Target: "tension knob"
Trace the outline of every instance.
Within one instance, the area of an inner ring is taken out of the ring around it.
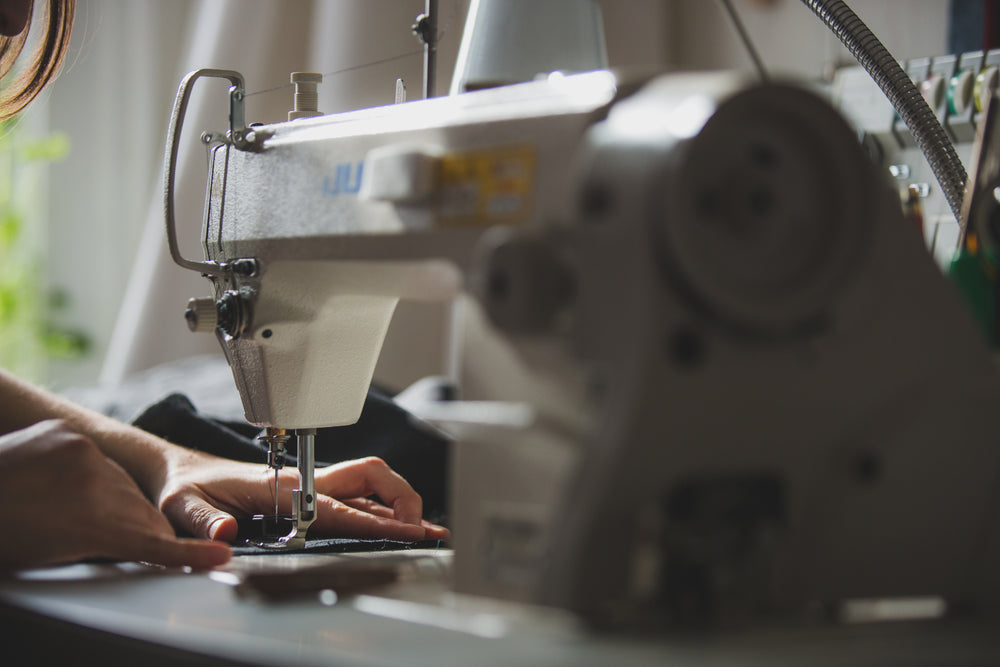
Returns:
[[[185,313],[185,317],[189,330],[193,332],[214,332],[218,325],[218,314],[215,300],[210,297],[205,297],[201,298],[193,298],[189,300]]]

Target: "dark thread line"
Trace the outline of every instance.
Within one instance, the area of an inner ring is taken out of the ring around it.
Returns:
[[[323,73],[324,78],[379,65],[410,57],[417,55],[422,55],[424,51],[421,49],[358,65],[348,67],[325,73]],[[288,83],[270,88],[256,91],[250,93],[246,93],[246,97],[254,96],[268,93],[293,87],[294,84]]]
[[[759,75],[762,82],[766,83],[770,80],[762,60],[732,3],[728,0],[720,0],[727,13],[740,39],[748,53]]]
[[[421,48],[420,49],[404,53],[386,58],[336,70],[323,74],[324,78],[379,65],[403,59],[417,55],[423,55],[425,49]],[[457,16],[459,4],[457,1],[454,6],[450,16],[444,27],[439,30],[436,39],[436,45],[439,45],[445,34],[449,32]],[[247,97],[259,95],[294,87],[292,86],[295,84],[288,83],[270,88],[244,94]]]

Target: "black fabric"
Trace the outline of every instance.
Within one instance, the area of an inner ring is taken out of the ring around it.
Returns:
[[[148,408],[133,421],[133,425],[176,444],[226,458],[249,462],[266,461],[266,450],[255,439],[259,429],[248,424],[219,422],[199,414],[189,399],[184,394],[171,394]]]
[[[342,538],[309,537],[304,547],[295,549],[282,549],[278,551],[271,549],[245,544],[233,547],[233,555],[255,555],[273,553],[287,554],[292,553],[345,553],[383,551],[394,551],[414,549],[434,549],[447,546],[445,542],[434,540],[428,540],[416,542],[401,542],[390,540],[373,540]]]
[[[359,422],[349,426],[318,429],[315,441],[316,466],[320,467],[367,456],[379,456],[409,482],[424,500],[424,517],[437,523],[447,524],[446,497],[449,446],[447,439],[437,431],[415,419],[383,393],[374,388],[369,391]],[[247,423],[221,422],[201,415],[187,397],[181,394],[172,394],[147,409],[134,420],[134,425],[176,444],[218,456],[265,465],[267,448],[257,440],[259,429]],[[310,539],[309,550],[320,549],[328,551],[373,550],[371,541],[317,539]],[[295,466],[294,438],[289,442],[288,465]],[[400,548],[401,543],[379,541],[383,548]],[[354,550],[348,543],[364,545]],[[241,534],[247,524],[241,520]],[[252,553],[265,553],[251,547]]]

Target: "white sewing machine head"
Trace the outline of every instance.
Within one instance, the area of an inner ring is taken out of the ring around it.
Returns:
[[[443,300],[455,298],[465,285],[465,274],[485,233],[496,226],[538,233],[566,223],[570,216],[570,173],[565,167],[583,135],[617,95],[618,80],[606,71],[559,80],[251,128],[233,128],[229,135],[245,137],[238,142],[213,136],[211,185],[207,204],[204,239],[207,261],[188,264],[211,277],[217,293],[210,300],[193,304],[190,317],[198,330],[219,331],[251,423],[286,428],[312,428],[353,423],[357,420],[391,314],[398,299]],[[180,110],[195,79],[221,73],[203,70],[189,75],[179,91]]]
[[[546,601],[607,622],[704,614],[796,608],[817,601],[917,593],[978,602],[996,600],[1000,578],[989,570],[1000,550],[994,478],[1000,462],[991,415],[1000,391],[980,336],[900,214],[899,205],[836,112],[814,94],[790,85],[752,85],[730,74],[677,75],[631,80],[603,71],[349,113],[250,127],[242,123],[242,78],[233,72],[200,69],[183,80],[174,112],[167,172],[168,235],[176,262],[210,277],[214,295],[191,306],[193,328],[219,334],[251,423],[302,432],[357,419],[389,319],[399,299],[447,300],[470,293],[513,359],[528,360],[537,390],[520,398],[536,405],[535,420],[522,431],[488,424],[467,429],[456,452],[454,520],[457,586],[464,591]],[[212,159],[204,232],[205,262],[191,262],[177,253],[170,190],[177,142],[190,85],[205,75],[230,79],[230,132],[208,137]]]

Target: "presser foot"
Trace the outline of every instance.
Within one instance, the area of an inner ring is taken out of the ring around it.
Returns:
[[[250,539],[245,540],[245,545],[263,549],[276,551],[289,550],[304,548],[306,542],[304,537],[288,537],[286,536],[272,542],[258,541]]]
[[[305,546],[307,530],[313,521],[301,521],[295,514],[287,514],[283,515],[252,515],[252,520],[261,524],[261,539],[255,539],[249,538],[244,541],[246,545],[265,549],[280,550],[298,549]]]
[[[296,515],[252,515],[252,521],[259,521],[261,526],[261,539],[253,539],[249,538],[245,540],[246,545],[267,549],[279,550],[300,548],[304,546],[306,531],[297,525]]]

